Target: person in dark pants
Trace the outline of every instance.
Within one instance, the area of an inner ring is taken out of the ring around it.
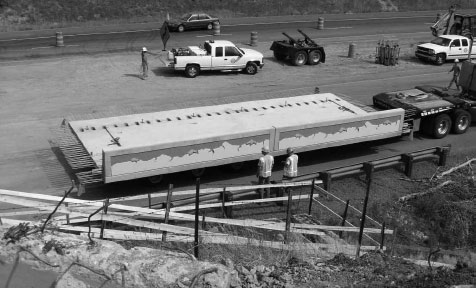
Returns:
[[[257,171],[258,183],[260,185],[265,184],[269,184],[273,166],[274,164],[274,158],[273,156],[269,154],[269,148],[265,146],[265,147],[262,148],[262,155],[264,155],[259,158]],[[257,190],[262,200],[264,197],[264,189],[261,188]],[[265,188],[266,192],[266,197],[269,198],[270,196],[270,188]]]
[[[458,65],[459,61],[460,60],[456,59],[454,60],[454,64],[452,68],[448,73],[454,72],[453,73],[453,77],[448,86],[446,89],[447,90],[449,90],[454,82],[458,91],[459,91],[458,79],[460,74],[461,69],[460,68]]]
[[[287,147],[287,155],[288,155],[285,161],[284,160],[284,165],[283,182],[291,182],[298,174],[298,155],[295,154],[293,148],[289,147],[288,149]],[[291,191],[291,188],[287,188],[284,190],[288,193],[292,192]]]

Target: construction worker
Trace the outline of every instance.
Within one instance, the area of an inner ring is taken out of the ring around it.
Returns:
[[[274,158],[273,156],[269,154],[269,149],[266,145],[262,149],[262,155],[264,155],[259,158],[257,171],[258,183],[260,185],[265,184],[269,184],[273,166],[274,164]],[[262,188],[261,187],[258,191],[258,192],[262,200],[264,197],[263,192],[264,192]],[[266,188],[266,197],[269,198],[270,196],[270,188]]]
[[[297,176],[298,170],[297,172],[298,159],[298,155],[295,154],[293,148],[289,147],[288,149],[287,147],[287,155],[288,155],[285,161],[284,162],[284,169],[283,180],[291,180]]]
[[[284,167],[283,182],[288,182],[297,177],[298,171],[297,169],[298,165],[298,155],[295,154],[293,148],[289,147],[288,149],[287,147],[287,155],[288,155],[285,161],[284,162]],[[290,189],[289,187],[285,189],[286,193],[291,193],[291,187]]]
[[[148,51],[146,47],[143,47],[141,53],[141,58],[142,62],[141,63],[141,77],[144,81],[148,76],[148,65],[147,54],[158,55],[149,51]]]
[[[460,74],[461,69],[460,68],[458,65],[459,61],[460,60],[456,59],[454,61],[454,65],[453,65],[451,70],[447,73],[453,72],[453,77],[448,86],[446,89],[447,90],[449,90],[454,82],[458,91],[459,91],[458,78]]]

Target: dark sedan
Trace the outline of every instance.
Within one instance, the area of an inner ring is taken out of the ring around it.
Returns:
[[[169,30],[177,31],[182,32],[186,30],[201,29],[206,29],[211,30],[213,27],[213,22],[219,22],[219,19],[204,13],[188,13],[184,15],[179,19],[171,19],[167,21],[168,26]]]

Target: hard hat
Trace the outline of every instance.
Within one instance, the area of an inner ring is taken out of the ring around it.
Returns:
[[[147,52],[147,48],[145,47],[143,47],[142,50],[143,52]]]
[[[460,61],[457,59],[455,59],[454,62],[457,63]]]
[[[262,152],[265,153],[269,153],[269,148],[267,146],[263,146],[265,147],[262,147]]]
[[[294,153],[294,149],[292,147],[288,147],[290,148],[287,148],[287,153],[289,153],[287,154]]]

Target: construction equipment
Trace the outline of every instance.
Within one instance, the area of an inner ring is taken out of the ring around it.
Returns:
[[[476,34],[476,15],[465,15],[456,13],[456,7],[457,6],[453,5],[449,8],[448,12],[441,16],[439,20],[434,24],[430,27],[432,34],[436,37],[443,35],[460,35],[468,37],[468,38]]]

